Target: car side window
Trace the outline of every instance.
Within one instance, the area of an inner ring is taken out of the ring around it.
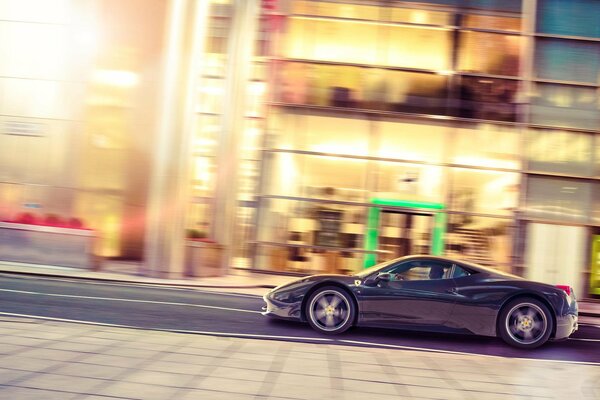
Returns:
[[[451,279],[450,275],[452,270],[452,265],[453,264],[435,260],[416,260],[414,261],[406,262],[388,267],[384,272],[390,273],[390,281],[420,281],[446,279]]]
[[[457,278],[465,277],[471,275],[471,273],[463,268],[457,265],[454,266],[454,271],[452,275],[452,278],[456,279]]]

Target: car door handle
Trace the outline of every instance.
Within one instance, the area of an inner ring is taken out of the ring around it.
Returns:
[[[457,289],[455,288],[450,288],[445,291],[451,294],[455,294],[457,293]]]

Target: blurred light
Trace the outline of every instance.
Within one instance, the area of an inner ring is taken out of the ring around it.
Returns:
[[[424,24],[427,23],[427,14],[423,11],[412,11],[410,19],[412,23],[420,24]]]
[[[224,91],[222,87],[217,85],[211,85],[209,86],[201,86],[199,90],[202,93],[210,95],[222,95]]]
[[[449,76],[454,74],[455,72],[451,70],[440,70],[438,71],[435,72],[439,75],[448,76]]]
[[[98,54],[102,45],[102,39],[99,28],[93,23],[89,23],[87,24],[78,26],[78,31],[74,38],[77,45],[81,52],[89,56]]]
[[[249,91],[250,89],[250,94],[254,96],[261,96],[265,93],[266,89],[266,83],[264,82],[251,82],[250,84]]]
[[[454,158],[454,164],[465,165],[470,165],[491,168],[497,168],[518,169],[518,162],[510,160],[503,160],[473,156],[458,156]]]
[[[195,158],[194,179],[201,183],[200,187],[196,187],[199,189],[208,189],[208,184],[210,180],[210,164],[208,159],[203,157]]]
[[[350,5],[345,5],[341,7],[341,11],[340,16],[343,18],[353,18],[354,16],[354,7],[353,7]]]
[[[93,72],[92,78],[93,82],[100,84],[109,86],[124,87],[133,87],[139,83],[139,76],[135,73],[130,71],[120,70],[97,70]]]
[[[207,147],[211,147],[215,146],[216,142],[214,139],[202,138],[194,138],[193,143],[193,147],[196,149],[204,149]]]

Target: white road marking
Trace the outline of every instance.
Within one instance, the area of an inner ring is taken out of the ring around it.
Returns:
[[[6,292],[55,297],[74,298],[96,300],[124,302],[143,303],[151,304],[170,305],[203,308],[224,310],[229,311],[260,314],[261,311],[241,309],[206,305],[186,303],[168,302],[147,300],[114,298],[104,297],[88,296],[76,295],[58,294],[28,291],[9,289],[0,289],[1,292]]]
[[[263,296],[244,293],[232,293],[219,291],[219,289],[228,289],[233,290],[238,289],[242,290],[255,289],[257,290],[262,289],[267,292],[273,288],[247,287],[236,287],[224,288],[216,286],[210,287],[177,285],[159,284],[148,282],[106,281],[101,280],[93,281],[87,280],[92,278],[79,278],[57,277],[15,275],[5,274],[0,271],[0,275],[15,279],[23,279],[40,280],[57,281],[81,284],[92,285],[124,287],[150,287],[162,290],[191,291],[202,293],[227,296],[236,297],[259,298]]]
[[[186,333],[208,335],[231,337],[243,337],[269,339],[281,339],[300,340],[326,342],[334,342],[336,339],[310,337],[288,336],[268,335],[258,334],[233,333],[206,331],[173,329],[151,328],[146,328],[137,326],[107,323],[79,320],[51,317],[14,313],[0,312],[0,315],[16,317],[39,319],[43,320],[85,324],[90,325],[125,328],[132,329],[179,333]]]

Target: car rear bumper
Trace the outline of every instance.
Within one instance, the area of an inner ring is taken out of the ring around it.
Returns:
[[[561,317],[557,317],[557,321],[556,332],[554,338],[555,340],[566,339],[578,329],[578,314],[567,314]]]

